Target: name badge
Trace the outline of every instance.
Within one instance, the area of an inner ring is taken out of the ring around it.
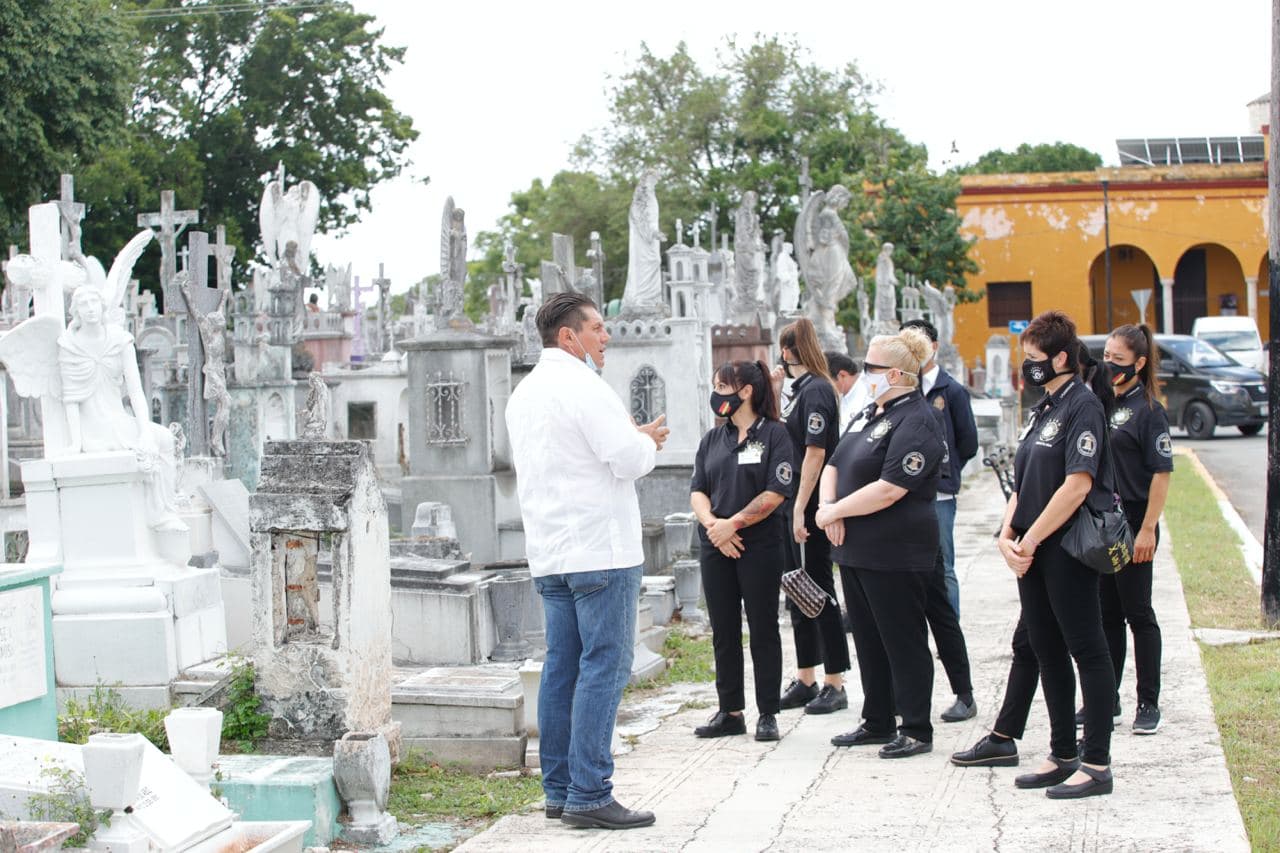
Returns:
[[[763,444],[756,442],[750,442],[738,454],[738,465],[751,464],[759,464],[762,460],[764,448]]]

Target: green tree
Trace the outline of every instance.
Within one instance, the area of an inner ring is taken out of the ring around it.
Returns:
[[[1021,144],[1012,152],[995,149],[984,154],[974,163],[956,170],[961,174],[993,174],[1080,171],[1091,171],[1103,165],[1101,156],[1085,148],[1070,143],[1056,142],[1049,144]]]
[[[0,0],[0,147],[0,236],[6,243],[26,244],[28,206],[57,195],[59,175],[94,157],[101,144],[116,140],[126,122],[137,61],[130,27],[116,16],[108,0]]]

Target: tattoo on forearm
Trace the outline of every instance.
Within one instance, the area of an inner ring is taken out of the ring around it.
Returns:
[[[753,525],[769,515],[778,504],[766,493],[762,493],[754,498],[746,507],[736,514],[734,521],[735,530]]]

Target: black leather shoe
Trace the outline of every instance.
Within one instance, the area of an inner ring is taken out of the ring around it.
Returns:
[[[763,714],[758,718],[755,734],[755,741],[776,741],[780,740],[780,735],[776,720],[776,716],[772,714]]]
[[[896,738],[879,750],[879,757],[883,759],[889,759],[904,758],[931,752],[932,748],[931,742],[925,742],[900,733]]]
[[[879,734],[869,731],[864,726],[860,726],[852,731],[837,735],[831,738],[832,745],[840,747],[847,747],[878,744],[888,744],[895,739],[896,733]]]
[[[1119,698],[1117,696],[1113,709],[1113,729],[1115,723],[1122,715],[1122,710]],[[1075,718],[1075,723],[1077,727],[1083,727],[1085,720],[1085,711],[1082,706],[1076,713]]]
[[[1011,739],[998,743],[987,736],[981,739],[970,749],[952,754],[951,762],[958,766],[995,767],[1010,767],[1018,765],[1019,759],[1016,743]]]
[[[804,706],[805,713],[815,715],[829,714],[839,710],[848,709],[848,701],[845,689],[828,684],[824,684],[817,696]]]
[[[1020,775],[1015,778],[1015,786],[1022,789],[1046,788],[1061,783],[1071,776],[1081,765],[1079,758],[1066,760],[1050,755],[1049,759],[1056,765],[1056,769],[1043,773],[1032,773]]]
[[[655,815],[649,811],[636,811],[629,809],[615,801],[604,806],[586,811],[565,811],[561,817],[561,822],[567,825],[582,828],[598,828],[614,830],[638,828],[652,825],[655,821]]]
[[[1078,768],[1090,778],[1084,782],[1074,785],[1063,783],[1052,786],[1046,790],[1046,797],[1054,799],[1073,799],[1101,795],[1107,795],[1113,793],[1113,775],[1109,767],[1103,770],[1098,770],[1082,765]]]
[[[746,733],[745,721],[743,715],[739,714],[735,715],[724,711],[718,711],[705,725],[697,727],[694,732],[695,736],[701,738],[711,738],[735,735],[742,735]]]
[[[563,811],[563,805],[545,805],[545,815],[548,820],[558,820],[562,817]]]
[[[976,701],[971,704],[967,704],[958,697],[954,704],[941,713],[941,718],[943,722],[958,722],[968,720],[976,716]]]
[[[786,710],[803,707],[819,696],[819,689],[816,682],[810,685],[806,685],[798,680],[793,678],[781,695],[780,708]]]

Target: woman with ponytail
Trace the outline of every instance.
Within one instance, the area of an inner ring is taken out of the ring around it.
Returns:
[[[784,425],[780,422],[769,369],[763,362],[737,361],[724,363],[713,376],[712,413],[726,421],[705,434],[696,453],[690,503],[699,523],[701,578],[711,624],[719,708],[706,725],[697,728],[694,735],[706,738],[746,734],[741,614],[745,608],[749,628],[757,710],[756,740],[771,741],[780,737],[776,720],[782,676],[782,648],[777,620],[786,514],[782,505],[793,494],[795,477],[791,442]]]
[[[1172,468],[1172,445],[1167,414],[1157,397],[1158,351],[1148,326],[1123,325],[1112,331],[1106,342],[1103,357],[1108,378],[1118,400],[1110,417],[1110,438],[1119,495],[1135,539],[1133,562],[1121,572],[1102,577],[1100,590],[1103,625],[1112,660],[1117,690],[1123,675],[1127,641],[1125,629],[1126,621],[1134,638],[1134,659],[1137,678],[1137,708],[1132,729],[1135,734],[1155,734],[1160,724],[1159,698],[1162,636],[1152,605],[1152,562],[1159,537],[1158,520],[1165,505]],[[1117,716],[1121,708],[1117,694],[1114,711]]]
[[[831,556],[831,543],[815,519],[818,506],[818,483],[824,466],[834,451],[839,437],[839,399],[812,321],[804,317],[786,326],[779,337],[782,366],[772,374],[776,386],[780,389],[784,375],[792,380],[788,395],[783,399],[782,415],[793,445],[793,452],[798,468],[795,500],[791,506],[791,523],[784,549],[786,571],[802,568],[834,603],[835,585]],[[782,709],[803,707],[808,714],[827,714],[849,707],[842,674],[850,668],[848,646],[838,606],[829,603],[814,619],[806,616],[788,600],[797,660],[797,671],[781,697]],[[824,685],[818,689],[815,669],[821,663],[824,670]]]

